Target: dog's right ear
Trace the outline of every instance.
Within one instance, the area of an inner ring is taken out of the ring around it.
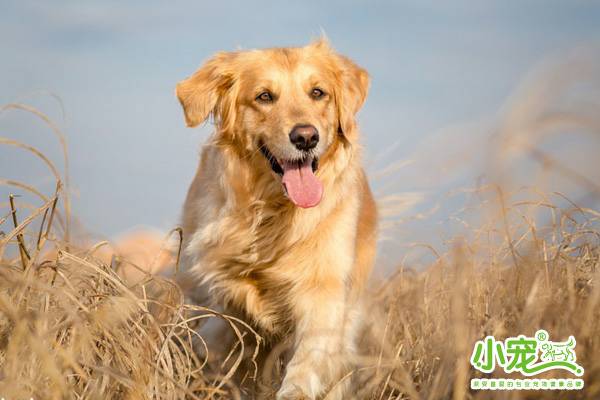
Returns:
[[[237,54],[232,52],[222,52],[217,54],[196,71],[193,75],[177,84],[176,94],[183,108],[187,127],[194,127],[206,120],[212,114],[219,126],[231,116],[229,115],[233,110],[230,103],[232,99],[228,99],[228,94],[236,79],[234,73],[233,63]]]

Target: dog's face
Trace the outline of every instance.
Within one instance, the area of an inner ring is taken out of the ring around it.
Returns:
[[[354,116],[364,101],[368,88],[368,74],[348,59],[335,53],[323,40],[302,48],[289,48],[220,53],[210,60],[192,76],[177,86],[177,94],[184,110],[188,126],[196,126],[212,114],[215,119],[220,138],[238,147],[245,158],[260,153],[264,158],[264,162],[259,163],[260,173],[273,173],[280,176],[287,195],[299,207],[314,207],[320,202],[323,189],[318,177],[319,161],[333,148],[337,141],[350,142],[356,138]]]

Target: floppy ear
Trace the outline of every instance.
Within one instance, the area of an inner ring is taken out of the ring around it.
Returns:
[[[178,83],[176,89],[176,94],[183,108],[187,127],[194,127],[204,121],[212,114],[218,127],[222,128],[233,120],[235,107],[233,106],[234,96],[231,90],[236,80],[233,62],[237,53],[217,53],[190,77]]]
[[[354,139],[355,133],[355,115],[361,108],[366,98],[369,89],[370,79],[367,71],[356,64],[345,56],[337,55],[337,59],[339,67],[339,80],[338,78],[339,87],[336,93],[336,101],[338,112],[339,125],[338,128],[338,133],[350,140]]]

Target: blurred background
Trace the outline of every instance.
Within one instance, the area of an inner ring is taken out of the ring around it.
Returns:
[[[544,115],[547,101],[598,117],[597,45],[600,34],[600,3],[591,1],[455,2],[412,1],[246,2],[241,1],[103,2],[59,1],[2,1],[0,16],[0,104],[27,103],[47,114],[68,137],[73,212],[82,228],[95,237],[113,238],[135,227],[151,227],[166,231],[177,225],[182,202],[197,165],[199,147],[213,129],[210,125],[188,130],[174,92],[175,84],[189,75],[216,51],[281,46],[301,46],[324,33],[338,51],[350,57],[369,71],[373,81],[367,101],[359,116],[367,168],[386,219],[379,264],[392,264],[409,254],[410,243],[444,244],[444,232],[455,233],[455,208],[465,202],[453,195],[457,189],[472,187],[499,171],[491,151],[506,144],[502,132],[525,135],[530,119]],[[567,163],[571,187],[564,189],[559,179],[565,171],[545,180],[549,190],[565,189],[583,204],[600,180],[597,145],[593,147],[585,136],[563,136],[544,143],[545,152]],[[32,144],[62,167],[60,147],[44,123],[19,110],[7,109],[0,113],[0,135]],[[17,179],[52,193],[54,181],[43,164],[28,154],[0,146],[0,179]],[[549,161],[539,154],[515,168],[516,161],[502,164],[502,174],[526,178],[535,173],[535,165]],[[0,186],[1,201],[16,189]],[[570,95],[563,96],[567,82]],[[528,109],[527,119],[520,112]]]

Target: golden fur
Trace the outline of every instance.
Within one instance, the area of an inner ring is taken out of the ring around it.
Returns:
[[[376,236],[376,208],[362,166],[355,115],[366,98],[369,82],[368,73],[347,58],[334,52],[325,41],[321,40],[304,47],[218,53],[190,77],[177,85],[177,95],[183,107],[188,126],[196,126],[212,115],[217,130],[202,150],[199,168],[189,190],[183,211],[184,263],[187,270],[232,312],[241,313],[267,337],[275,340],[289,334],[293,335],[293,351],[282,383],[277,393],[277,399],[321,398],[341,377],[355,353],[354,339],[361,320],[361,292],[373,266]],[[289,141],[288,133],[296,124],[312,124],[319,130],[320,140],[314,151],[320,162],[316,175],[324,188],[321,202],[313,208],[298,208],[285,195],[280,179],[258,147],[266,146],[276,158],[295,159],[297,151]],[[267,104],[257,101],[257,96],[267,89],[275,99]],[[316,99],[310,95],[315,87],[322,89],[324,97]],[[343,389],[339,384],[331,395],[341,398]]]

